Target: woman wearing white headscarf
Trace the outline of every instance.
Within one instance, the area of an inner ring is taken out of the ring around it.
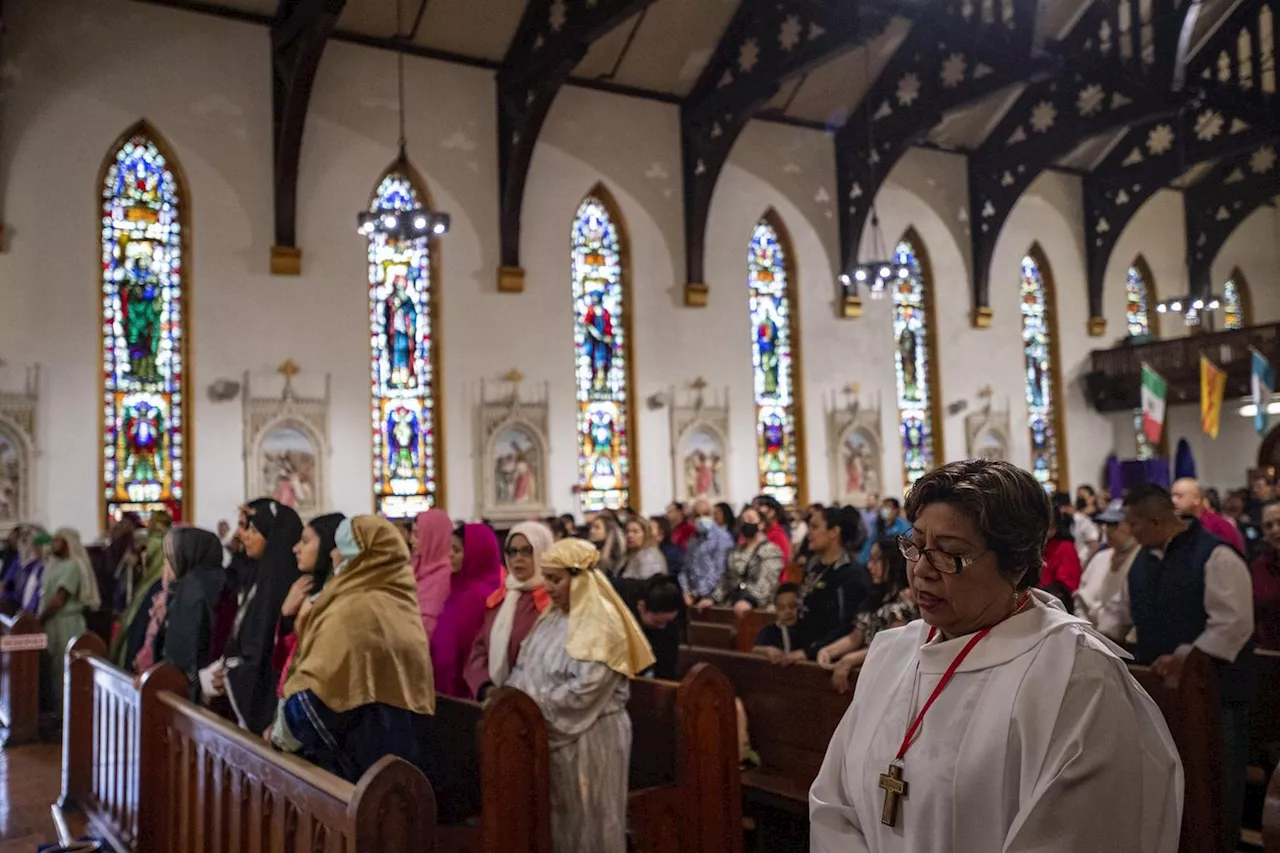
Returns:
[[[42,682],[45,686],[45,706],[61,718],[63,701],[62,685],[65,652],[70,641],[87,630],[84,615],[85,610],[95,610],[100,604],[99,590],[88,558],[77,531],[62,527],[54,535],[50,544],[50,559],[44,574],[38,615],[49,641],[42,658],[46,677]]]
[[[530,521],[515,526],[508,534],[505,545],[505,567],[500,587],[489,596],[483,626],[474,643],[463,676],[475,699],[483,700],[490,689],[504,685],[517,661],[523,641],[549,603],[541,569],[541,557],[554,543],[554,537],[550,530],[540,522]]]

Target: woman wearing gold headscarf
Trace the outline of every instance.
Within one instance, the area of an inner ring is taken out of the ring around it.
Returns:
[[[430,777],[435,749],[432,723],[435,709],[434,681],[429,648],[418,607],[417,588],[404,539],[390,522],[371,515],[342,520],[335,534],[334,574],[313,605],[296,620],[298,644],[269,739],[276,747],[298,754],[353,783],[380,758],[391,753],[416,765]]]
[[[524,642],[518,662],[508,683],[529,695],[539,705],[547,724],[551,758],[550,776],[551,824],[554,853],[626,853],[626,812],[632,731],[626,708],[630,679],[654,664],[654,656],[639,626],[609,580],[595,568],[600,558],[595,547],[581,540],[567,539],[556,543],[541,556],[541,568],[551,603]]]

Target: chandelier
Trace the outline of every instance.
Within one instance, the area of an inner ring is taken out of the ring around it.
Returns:
[[[451,221],[449,214],[417,206],[407,210],[360,211],[357,215],[358,232],[365,237],[380,234],[400,240],[443,235],[449,230]],[[407,171],[405,115],[404,46],[409,39],[408,35],[402,34],[401,25],[402,1],[396,0],[396,42],[398,93],[399,154],[396,166]]]
[[[1204,315],[1211,315],[1218,310],[1221,304],[1220,297],[1210,295],[1206,297],[1188,296],[1176,297],[1160,301],[1155,308],[1156,312],[1160,314],[1181,314],[1187,327],[1200,326]]]

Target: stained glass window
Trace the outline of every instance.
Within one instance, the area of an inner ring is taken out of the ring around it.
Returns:
[[[618,228],[605,201],[593,194],[587,197],[577,210],[571,234],[578,409],[579,483],[583,511],[593,512],[608,508],[617,509],[629,504],[630,473],[629,391],[628,374],[630,350],[622,274],[622,249]]]
[[[785,253],[776,229],[766,217],[755,226],[748,253],[748,278],[757,425],[758,463],[762,492],[771,495],[785,506],[797,502],[799,480],[793,381],[791,303]]]
[[[1135,265],[1128,269],[1126,281],[1126,312],[1128,333],[1130,337],[1150,336],[1149,309],[1149,296],[1148,285],[1141,270]]]
[[[905,481],[908,488],[934,465],[934,452],[930,405],[929,348],[931,344],[925,298],[925,285],[914,247],[904,240],[895,249],[894,264],[910,271],[910,276],[899,280],[893,291],[893,327],[895,343],[895,365],[901,436],[903,444]]]
[[[129,132],[107,162],[102,189],[101,247],[102,251],[103,477],[106,514],[112,519],[129,510],[144,516],[163,509],[182,522],[186,497],[185,318],[186,275],[181,217],[187,202],[176,164],[167,158],[152,131],[142,124]]]
[[[1228,280],[1224,286],[1223,297],[1223,328],[1227,330],[1239,329],[1244,326],[1244,312],[1240,289],[1234,278]]]
[[[438,440],[439,422],[435,391],[436,383],[430,243],[427,236],[399,237],[376,231],[369,236],[368,257],[372,398],[373,480],[376,511],[390,518],[411,518],[439,503]],[[380,181],[369,210],[391,214],[427,206],[406,167],[398,164]]]
[[[1054,333],[1051,302],[1040,265],[1034,257],[1028,255],[1022,260],[1021,283],[1021,307],[1026,389],[1031,445],[1032,474],[1049,492],[1057,489],[1059,478],[1059,437],[1056,433],[1055,418],[1056,389],[1053,384],[1052,337]]]

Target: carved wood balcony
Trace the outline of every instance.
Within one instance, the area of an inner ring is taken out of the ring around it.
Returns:
[[[1146,362],[1168,382],[1167,403],[1171,405],[1198,402],[1200,394],[1200,359],[1202,354],[1227,372],[1226,400],[1250,394],[1251,368],[1251,348],[1259,351],[1274,365],[1280,365],[1280,323],[1233,330],[1190,335],[1184,338],[1121,346],[1091,352],[1091,367],[1084,377],[1086,397],[1099,412],[1131,411],[1140,408],[1141,366]]]

